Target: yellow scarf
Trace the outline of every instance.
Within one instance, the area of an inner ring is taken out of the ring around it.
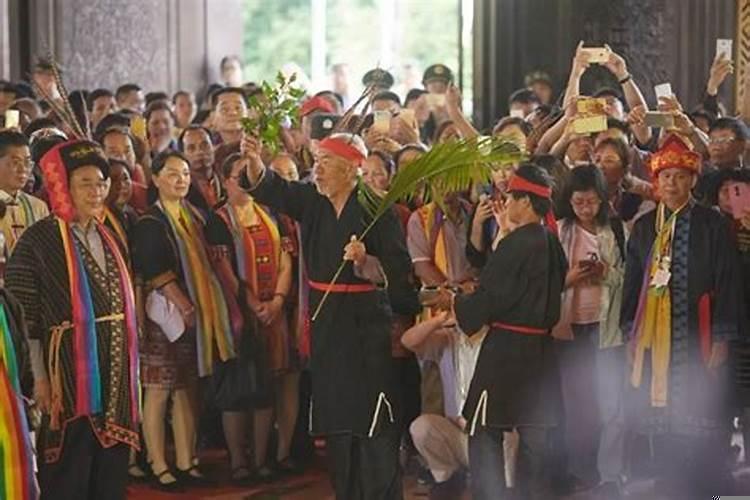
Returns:
[[[446,245],[445,241],[444,220],[445,216],[439,208],[437,204],[433,202],[426,205],[419,210],[419,215],[421,219],[427,242],[432,245],[434,241],[433,256],[433,261],[438,270],[447,278],[449,270],[449,264],[447,256]]]
[[[179,252],[187,283],[187,287],[195,306],[199,370],[199,376],[212,374],[215,343],[218,353],[219,359],[225,361],[235,356],[229,313],[219,282],[212,270],[205,248],[202,235],[194,220],[194,216],[185,204],[164,204],[165,212],[176,234]]]
[[[668,379],[671,351],[672,318],[671,303],[671,295],[669,283],[673,237],[678,216],[687,204],[679,208],[667,218],[665,205],[661,202],[657,209],[656,222],[656,236],[651,252],[649,267],[641,292],[634,325],[635,348],[633,370],[631,376],[631,384],[637,388],[641,384],[645,351],[651,350],[652,379],[651,384],[651,406],[656,407],[666,407],[668,397]]]

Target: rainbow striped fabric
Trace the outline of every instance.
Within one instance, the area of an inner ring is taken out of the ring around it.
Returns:
[[[33,450],[20,387],[20,378],[15,351],[4,306],[0,304],[0,498],[10,500],[38,499],[38,490],[34,474],[33,459]]]

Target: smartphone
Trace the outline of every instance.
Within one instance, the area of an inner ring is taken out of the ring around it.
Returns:
[[[658,103],[659,99],[663,97],[672,97],[673,93],[670,83],[661,83],[663,84],[655,85],[654,89],[656,97]]]
[[[597,254],[591,251],[587,256],[587,258],[583,260],[578,261],[578,266],[585,270],[589,270],[593,268],[597,263],[599,259]]]
[[[380,110],[378,111],[374,111],[373,115],[374,117],[373,127],[374,131],[385,134],[388,134],[390,131],[390,127],[392,115],[390,111],[386,110]]]
[[[607,130],[607,115],[596,115],[594,116],[580,117],[573,120],[573,132],[577,134],[589,134],[596,133]]]
[[[732,182],[729,187],[729,199],[733,215],[735,219],[739,219],[743,216],[744,212],[750,209],[750,184],[743,182]]]
[[[576,103],[577,113],[585,115],[605,115],[607,102],[605,98],[581,98]]]
[[[427,102],[430,109],[434,109],[439,108],[445,106],[446,98],[445,94],[438,94],[430,93],[426,95]]]
[[[722,58],[728,60],[732,60],[733,39],[716,39],[716,59]]]
[[[592,48],[581,48],[582,52],[588,54],[588,62],[595,64],[603,64],[608,62],[610,56],[610,52],[607,48],[603,47],[596,47]]]
[[[9,129],[12,128],[18,128],[20,121],[20,114],[19,110],[10,109],[5,111],[4,123],[4,127]]]
[[[515,118],[519,118],[524,119],[525,117],[524,111],[521,109],[511,109],[509,113],[509,116]]]
[[[140,116],[136,116],[131,119],[130,129],[132,134],[136,137],[144,141],[147,141],[147,136],[146,121],[144,117]]]
[[[645,116],[644,123],[647,127],[668,129],[674,127],[674,116],[670,113],[654,112],[648,111]]]

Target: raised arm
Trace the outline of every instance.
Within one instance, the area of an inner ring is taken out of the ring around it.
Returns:
[[[240,185],[249,192],[258,202],[281,212],[300,222],[306,208],[310,207],[317,200],[318,195],[314,186],[298,182],[290,182],[282,179],[270,169],[266,168],[261,158],[261,147],[257,138],[249,135],[244,135],[241,144],[241,151],[246,163],[246,168],[240,179]]]
[[[625,59],[614,51],[607,45],[604,46],[610,51],[610,57],[605,66],[615,77],[622,88],[626,103],[630,110],[647,110],[648,106],[644,97],[631,74],[629,73]],[[634,135],[640,144],[647,144],[651,139],[651,129],[643,125],[642,121],[636,121],[632,124]]]
[[[461,109],[461,94],[459,90],[455,85],[451,85],[448,90],[446,96],[446,106],[449,116],[461,133],[462,137],[466,139],[474,138],[479,136],[479,133],[466,117]]]

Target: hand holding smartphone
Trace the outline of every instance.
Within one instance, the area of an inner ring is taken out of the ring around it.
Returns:
[[[140,116],[135,116],[131,121],[130,129],[132,134],[143,141],[147,141],[147,132],[146,121],[144,117]]]
[[[582,48],[580,49],[583,54],[587,54],[587,62],[594,64],[606,64],[609,60],[610,54],[610,50],[605,47],[592,47],[588,48]]]
[[[663,83],[655,86],[654,89],[656,97],[658,103],[662,97],[672,97],[673,93],[670,83]]]
[[[750,184],[743,182],[732,182],[729,186],[729,199],[733,217],[738,220],[741,219],[748,210],[750,210]]]
[[[20,120],[20,112],[17,110],[10,109],[5,111],[4,120],[4,128],[10,129],[11,128],[19,128]]]
[[[733,40],[731,39],[716,39],[716,59],[720,59],[731,60],[732,56]]]
[[[658,112],[652,112],[650,111],[645,114],[644,121],[644,125],[648,127],[655,128],[659,128],[668,129],[674,127],[674,115],[670,113]]]
[[[390,111],[384,110],[379,111],[375,111],[373,115],[374,115],[373,129],[377,132],[383,134],[387,134],[390,132],[391,122],[392,115],[391,115]]]

